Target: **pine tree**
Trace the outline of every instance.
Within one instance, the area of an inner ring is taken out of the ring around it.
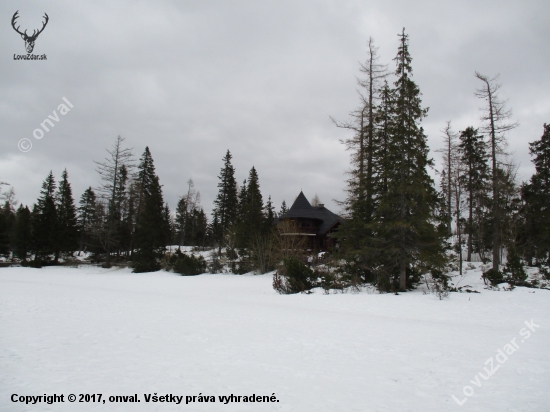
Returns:
[[[68,174],[65,169],[62,174],[62,178],[59,184],[58,191],[56,197],[57,223],[57,232],[58,240],[56,243],[56,256],[61,253],[65,256],[71,256],[78,248],[78,235],[76,211],[72,194],[72,190],[68,178]]]
[[[27,206],[20,205],[16,214],[16,221],[14,233],[13,243],[14,255],[26,263],[31,247],[31,213]]]
[[[420,124],[421,120],[427,115],[427,109],[422,109],[419,89],[412,79],[411,57],[408,48],[408,37],[404,31],[400,34],[400,45],[395,60],[397,64],[392,121],[387,138],[387,152],[381,163],[381,180],[388,186],[380,195],[379,203],[374,215],[374,221],[370,228],[378,237],[374,244],[375,253],[380,261],[381,269],[388,277],[398,276],[400,290],[406,290],[408,277],[418,271],[429,269],[437,271],[445,263],[444,245],[440,228],[434,224],[437,220],[436,211],[439,207],[439,199],[427,170],[427,166],[432,166],[432,162],[428,157],[427,139]]]
[[[217,240],[219,247],[219,252],[221,252],[221,248],[224,242],[225,236],[235,223],[236,219],[238,203],[237,192],[237,184],[234,176],[235,171],[231,163],[232,156],[228,150],[223,160],[224,165],[220,173],[218,187],[219,189],[217,197],[214,202],[214,211],[218,221]]]
[[[143,272],[156,271],[160,269],[160,265],[159,261],[165,250],[167,241],[166,236],[166,228],[169,224],[166,220],[165,210],[161,187],[158,177],[155,172],[152,156],[147,146],[142,156],[138,168],[138,180],[140,192],[139,198],[135,237],[135,246],[138,250],[134,258],[134,272]]]
[[[32,218],[32,222],[33,244],[32,248],[35,255],[35,261],[39,266],[43,262],[49,260],[50,255],[55,255],[54,259],[56,263],[59,256],[55,253],[58,249],[57,244],[59,239],[58,234],[57,207],[56,209],[55,195],[56,183],[52,172],[51,171],[43,183],[40,197],[38,199],[36,204],[33,209]]]

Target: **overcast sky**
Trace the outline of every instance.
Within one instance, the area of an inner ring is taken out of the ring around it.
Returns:
[[[399,33],[404,26],[409,35],[413,73],[430,113],[423,122],[433,156],[439,167],[439,154],[434,151],[442,147],[442,129],[448,119],[456,132],[470,125],[478,128],[481,102],[473,94],[482,83],[473,76],[476,70],[490,77],[500,73],[500,97],[506,100],[520,126],[508,134],[509,148],[520,165],[519,180],[527,180],[533,172],[527,143],[541,138],[544,122],[550,123],[550,0],[423,1],[365,0],[315,1],[311,0],[241,1],[3,1],[0,5],[0,179],[13,185],[19,202],[31,205],[36,201],[43,181],[51,169],[57,179],[67,167],[76,203],[86,188],[100,184],[93,160],[101,160],[120,134],[138,158],[149,145],[166,199],[173,211],[178,197],[186,192],[186,181],[192,178],[202,197],[202,205],[209,213],[217,191],[218,177],[226,150],[231,150],[239,184],[255,165],[264,199],[270,194],[278,211],[283,198],[290,205],[301,189],[310,200],[315,194],[337,213],[333,199],[343,200],[350,155],[338,140],[350,137],[349,132],[335,127],[328,116],[344,121],[359,104],[356,79],[360,63],[367,59],[366,44],[370,35],[379,47],[380,60],[394,72]],[[23,41],[9,24],[16,9],[19,13],[18,25],[30,32],[41,27],[44,11],[49,15],[49,23],[36,40],[34,54],[47,54],[47,61],[14,61],[14,54],[26,54]],[[63,101],[64,96],[74,107],[39,141],[32,133]],[[19,151],[18,142],[26,137],[33,145],[29,152]]]

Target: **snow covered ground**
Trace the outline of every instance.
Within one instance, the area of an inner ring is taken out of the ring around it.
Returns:
[[[550,291],[521,288],[509,292],[484,290],[477,269],[470,270],[460,285],[468,285],[482,293],[453,293],[444,301],[418,290],[396,296],[365,293],[277,295],[271,285],[271,275],[207,275],[184,277],[166,272],[133,274],[127,269],[102,269],[90,266],[81,268],[51,267],[42,269],[0,268],[0,411],[443,411],[550,411]],[[13,396],[64,395],[65,403],[27,405],[10,401]],[[181,395],[182,404],[146,402],[145,395]],[[140,403],[110,403],[108,397],[136,395]],[[278,402],[243,402],[243,396],[275,396]],[[101,403],[78,402],[79,394],[103,394]],[[241,396],[241,402],[220,403],[219,396]],[[215,402],[198,402],[198,396],[215,396]],[[77,394],[76,403],[67,402],[68,394]],[[186,403],[186,396],[196,396],[195,402]]]

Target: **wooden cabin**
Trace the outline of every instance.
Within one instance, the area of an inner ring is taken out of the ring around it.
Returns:
[[[336,246],[336,240],[330,235],[343,223],[343,219],[326,208],[321,204],[313,207],[301,191],[291,207],[285,214],[279,217],[279,221],[293,221],[296,225],[296,233],[286,233],[285,236],[304,236],[307,240],[307,248],[316,251],[324,251]]]

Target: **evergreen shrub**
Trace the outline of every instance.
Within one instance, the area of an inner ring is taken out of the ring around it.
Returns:
[[[274,275],[273,282],[273,286],[276,291],[281,294],[291,294],[303,292],[310,290],[316,286],[316,276],[313,270],[294,257],[286,258],[282,266]]]
[[[171,266],[174,272],[185,276],[189,276],[202,274],[207,271],[207,264],[204,258],[200,254],[198,257],[194,255],[188,255],[182,252],[178,249],[171,258]]]

